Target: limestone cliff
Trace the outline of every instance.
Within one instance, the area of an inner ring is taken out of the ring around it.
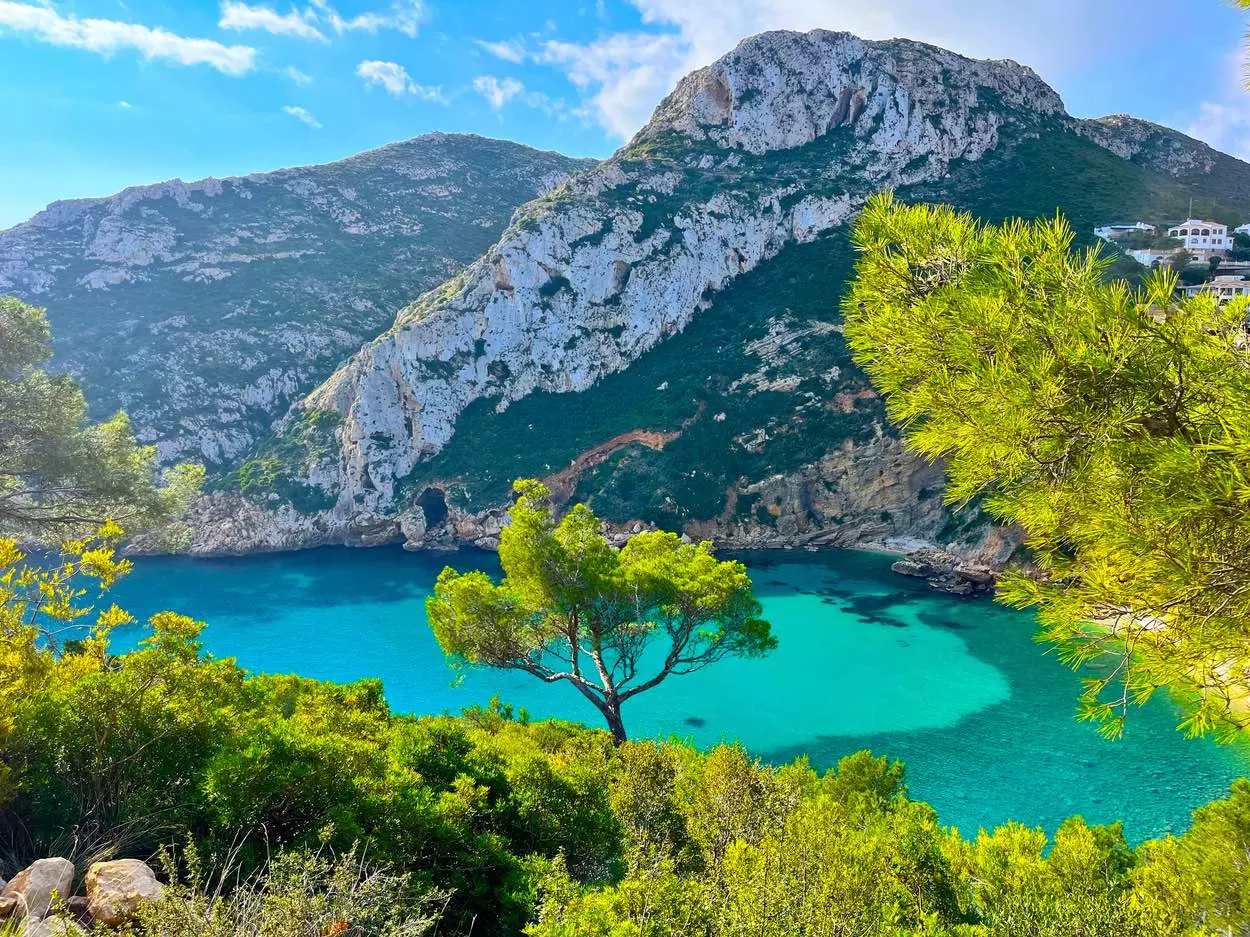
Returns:
[[[391,329],[366,345],[296,408],[277,436],[236,479],[242,495],[222,493],[203,506],[197,552],[238,552],[330,542],[492,545],[512,476],[559,478],[565,496],[589,500],[620,531],[654,523],[737,546],[868,545],[903,548],[936,543],[989,563],[1000,561],[1016,546],[974,512],[955,516],[940,503],[941,472],[904,452],[841,338],[837,301],[852,260],[846,224],[867,194],[891,186],[904,197],[951,200],[990,218],[1068,212],[1079,229],[1152,198],[1171,211],[1209,167],[1150,157],[1135,128],[1077,121],[1064,114],[1060,98],[1029,69],[1012,62],[975,61],[908,41],[866,42],[841,32],[764,33],[681,81],[634,139],[614,156],[519,210],[500,240],[472,264],[401,311]]]

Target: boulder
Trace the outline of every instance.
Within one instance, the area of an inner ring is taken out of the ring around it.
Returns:
[[[38,860],[17,874],[0,893],[0,898],[19,897],[24,900],[27,917],[38,921],[47,915],[55,895],[63,900],[71,897],[74,874],[74,864],[65,858],[47,858]]]
[[[0,921],[11,919],[20,919],[25,917],[27,913],[25,899],[19,895],[0,897]]]
[[[86,875],[86,888],[89,912],[94,922],[112,926],[118,926],[133,917],[144,903],[155,901],[161,897],[162,887],[151,868],[144,862],[134,859],[123,859],[114,861],[94,863]]]

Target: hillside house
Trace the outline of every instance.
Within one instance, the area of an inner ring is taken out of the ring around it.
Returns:
[[[1165,265],[1169,264],[1173,256],[1181,250],[1180,248],[1162,249],[1148,248],[1146,249],[1134,249],[1126,252],[1128,256],[1143,266],[1150,267],[1156,264]]]
[[[1246,223],[1238,226],[1234,229],[1234,234],[1245,234],[1250,235],[1250,223]]]
[[[1185,296],[1190,297],[1203,293],[1214,293],[1219,303],[1223,304],[1237,297],[1250,296],[1250,280],[1240,276],[1218,276],[1205,283],[1184,286],[1179,289]]]
[[[1097,238],[1107,241],[1111,241],[1120,236],[1138,231],[1154,235],[1157,230],[1155,226],[1138,221],[1131,224],[1113,224],[1096,227],[1093,232]]]
[[[1183,247],[1200,257],[1207,258],[1214,254],[1224,253],[1232,247],[1232,238],[1228,235],[1226,225],[1197,219],[1189,219],[1168,229],[1168,236],[1181,240]]]

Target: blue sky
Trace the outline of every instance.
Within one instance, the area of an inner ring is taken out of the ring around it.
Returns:
[[[979,57],[1012,58],[1032,66],[1061,93],[1070,112],[1082,116],[1126,112],[1179,128],[1237,155],[1250,156],[1250,97],[1240,88],[1240,16],[1218,0],[1141,0],[1131,5],[1068,0],[614,0],[80,0],[0,0],[0,105],[6,140],[0,148],[0,228],[19,222],[55,199],[110,194],[130,184],[230,175],[329,160],[432,130],[476,132],[576,155],[606,156],[643,123],[662,95],[688,70],[708,63],[746,36],[769,28],[847,29],[869,39],[907,35]]]

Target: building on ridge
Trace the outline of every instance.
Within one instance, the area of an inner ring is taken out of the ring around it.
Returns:
[[[1180,240],[1184,248],[1202,259],[1208,259],[1211,255],[1226,253],[1232,246],[1232,239],[1228,234],[1226,225],[1214,222],[1191,218],[1168,229],[1168,236]]]

